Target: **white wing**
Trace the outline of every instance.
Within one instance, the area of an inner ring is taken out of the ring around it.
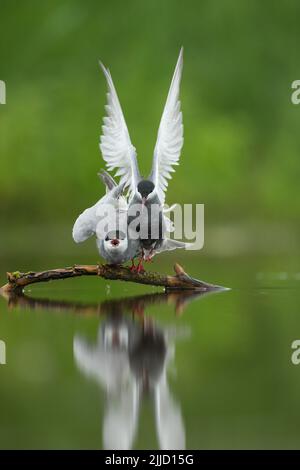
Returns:
[[[75,242],[79,243],[83,242],[93,235],[95,234],[97,222],[96,209],[97,204],[85,210],[77,219],[73,227],[72,235]]]
[[[154,183],[160,200],[164,204],[165,194],[168,184],[168,179],[171,179],[171,172],[175,171],[173,166],[178,165],[180,154],[183,144],[183,133],[182,114],[180,108],[179,93],[183,62],[183,49],[181,49],[172,80],[167,99],[159,127],[157,140],[154,152],[154,157],[151,178]]]
[[[107,101],[105,108],[108,116],[103,118],[102,135],[100,139],[100,148],[108,170],[112,170],[117,169],[115,176],[121,176],[120,183],[124,183],[132,191],[135,189],[139,175],[136,159],[136,149],[132,144],[117,94],[109,71],[100,61],[100,65],[106,78],[108,86]]]
[[[109,213],[113,220],[116,216],[119,218],[121,214],[116,214],[116,211],[127,213],[128,206],[125,197],[121,195],[123,190],[124,184],[120,184],[112,189],[93,206],[87,209],[81,214],[79,216],[75,222],[72,233],[73,238],[76,243],[82,243],[96,233],[98,224],[108,208],[110,209]]]

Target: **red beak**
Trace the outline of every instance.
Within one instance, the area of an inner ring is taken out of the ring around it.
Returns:
[[[118,246],[120,242],[119,241],[118,239],[115,239],[111,240],[111,245],[116,246]]]

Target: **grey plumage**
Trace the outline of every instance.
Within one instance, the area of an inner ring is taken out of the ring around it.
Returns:
[[[126,199],[122,194],[124,187],[124,183],[117,185],[113,178],[107,172],[102,171],[99,175],[106,186],[107,192],[95,205],[85,210],[77,219],[73,228],[73,238],[75,242],[79,243],[84,241],[93,235],[96,235],[98,249],[101,256],[110,264],[121,264],[136,257],[140,251],[140,244],[138,240],[134,240],[128,239],[127,214],[128,207]],[[108,218],[104,220],[104,215],[108,210]],[[107,225],[103,223],[107,221]]]
[[[117,184],[113,178],[109,173],[104,170],[101,170],[98,174],[99,177],[105,186],[106,188],[106,193],[108,192],[117,186]]]
[[[157,193],[154,191],[150,198],[149,196],[144,196],[143,185],[148,186],[148,180],[142,180],[138,186],[140,189],[139,193],[134,195],[129,205],[128,212],[129,235],[133,237],[134,231],[138,234],[143,252],[145,258],[153,256],[157,250],[162,246],[166,231],[166,226],[165,217],[163,213],[163,207],[160,202]],[[142,196],[142,203],[139,195],[140,193]]]

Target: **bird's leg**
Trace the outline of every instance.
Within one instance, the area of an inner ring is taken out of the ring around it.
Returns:
[[[144,272],[145,270],[142,263],[143,263],[143,255],[142,255],[139,260],[138,264],[135,268],[137,273]]]
[[[129,269],[130,269],[130,271],[134,272],[136,269],[136,267],[134,263],[134,258],[132,258],[131,263],[132,263]]]

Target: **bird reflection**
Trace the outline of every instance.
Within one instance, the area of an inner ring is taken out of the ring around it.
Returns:
[[[190,333],[188,329],[161,326],[151,317],[145,314],[146,307],[165,303],[174,305],[176,315],[182,314],[187,304],[191,301],[204,296],[208,292],[176,291],[171,293],[150,294],[117,300],[108,300],[95,304],[88,304],[42,299],[35,299],[24,294],[7,297],[9,307],[33,308],[60,311],[69,311],[84,314],[100,314],[103,318],[99,325],[96,343],[90,342],[80,335],[75,335],[73,343],[74,360],[82,374],[96,381],[100,388],[104,390],[106,398],[103,422],[103,448],[108,449],[132,449],[137,432],[139,414],[144,398],[149,396],[153,403],[157,437],[160,449],[185,449],[185,428],[179,404],[172,394],[168,381],[168,371],[174,358],[176,340],[188,337]]]
[[[145,317],[139,318],[124,316],[121,311],[109,315],[100,325],[96,344],[91,344],[81,337],[77,335],[74,340],[74,356],[79,369],[87,376],[94,379],[105,390],[107,399],[103,422],[103,446],[107,449],[131,449],[135,438],[139,412],[143,398],[148,395],[153,398],[154,403],[156,426],[160,449],[183,449],[185,445],[185,437],[184,426],[179,406],[173,398],[168,386],[167,373],[168,366],[174,355],[174,339],[183,333],[171,329],[161,329],[152,319]]]

